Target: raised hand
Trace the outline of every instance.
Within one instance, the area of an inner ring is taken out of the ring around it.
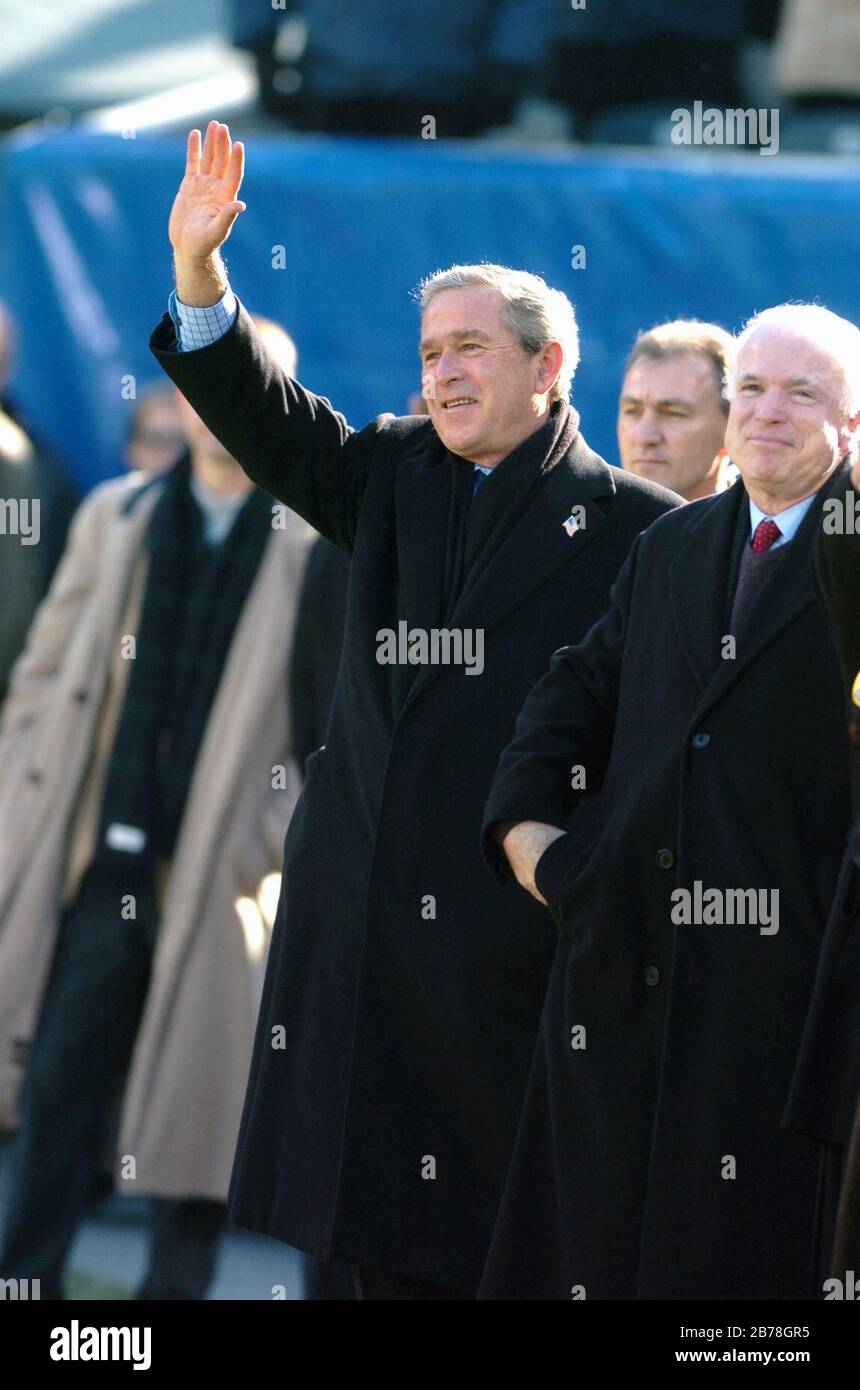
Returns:
[[[232,143],[227,125],[211,121],[201,149],[201,132],[195,129],[190,132],[187,145],[187,160],[185,174],[174,201],[169,221],[169,236],[178,262],[203,263],[225,242],[237,217],[247,207],[237,196],[244,174],[244,148],[241,142]]]

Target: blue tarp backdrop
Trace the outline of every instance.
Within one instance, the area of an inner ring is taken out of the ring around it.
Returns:
[[[251,138],[242,195],[248,206],[225,249],[233,286],[248,308],[283,321],[298,341],[302,382],[330,399],[357,428],[381,411],[401,413],[418,382],[417,310],[409,292],[423,274],[458,261],[492,260],[537,271],[572,297],[580,320],[583,358],[573,389],[590,445],[615,462],[615,409],[622,361],[636,330],[679,315],[714,319],[735,330],[755,309],[787,299],[819,300],[852,319],[860,319],[860,279],[857,268],[860,198],[859,165],[762,156],[502,151],[485,145],[292,138]],[[21,350],[13,388],[32,421],[85,488],[122,470],[118,452],[128,421],[131,377],[139,387],[159,374],[146,344],[173,285],[166,222],[184,164],[184,140],[71,133],[7,146],[0,292],[18,320]]]

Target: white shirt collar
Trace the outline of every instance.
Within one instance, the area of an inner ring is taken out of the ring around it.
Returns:
[[[751,537],[762,520],[772,519],[779,528],[781,535],[771,548],[776,548],[793,539],[803,519],[817,494],[813,493],[785,510],[772,514],[762,511],[753,500],[749,498]]]
[[[203,514],[204,520],[204,538],[209,545],[219,544],[231,529],[233,522],[242,506],[247,499],[248,493],[224,494],[216,493],[204,485],[196,475],[192,473],[189,480],[192,493]]]

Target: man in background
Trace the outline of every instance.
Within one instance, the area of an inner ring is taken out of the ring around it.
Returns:
[[[163,382],[154,382],[141,389],[133,406],[130,423],[123,451],[124,462],[129,469],[151,474],[162,472],[176,461],[186,446],[182,415],[177,393],[170,385]]]
[[[174,467],[147,480],[134,473],[95,488],[75,517],[69,545],[14,671],[0,730],[0,1124],[19,1130],[0,1264],[0,1277],[39,1279],[43,1298],[61,1298],[65,1260],[94,1189],[117,1091],[122,1102],[112,1175],[117,1192],[153,1198],[151,1262],[138,1299],[202,1299],[211,1280],[218,1249],[266,957],[267,933],[253,909],[262,879],[280,867],[283,839],[300,786],[293,762],[287,687],[293,623],[312,530],[253,484],[185,400],[179,402],[187,448]],[[273,356],[294,371],[295,349],[284,331],[260,325]]]
[[[734,479],[724,442],[729,406],[725,391],[731,335],[717,324],[680,320],[660,325],[637,336],[625,365],[617,425],[618,444],[622,467],[635,475],[661,483],[690,501],[720,492]]]

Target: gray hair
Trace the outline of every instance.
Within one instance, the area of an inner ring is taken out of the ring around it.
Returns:
[[[847,416],[852,417],[860,410],[860,329],[853,323],[821,305],[800,303],[785,303],[760,311],[747,321],[734,343],[729,363],[727,393],[730,401],[736,392],[738,360],[743,350],[757,330],[768,327],[781,327],[798,336],[806,339],[837,362],[843,373],[844,383],[840,396],[842,406]]]
[[[728,365],[733,343],[732,335],[718,324],[696,320],[674,320],[639,333],[626,360],[623,374],[625,378],[636,363],[643,358],[661,361],[687,353],[696,353],[707,360],[712,369],[722,408],[727,414],[729,407],[726,391]]]
[[[573,304],[563,292],[553,289],[538,275],[490,263],[458,265],[434,273],[421,281],[415,292],[423,314],[432,300],[444,290],[487,286],[498,291],[505,302],[503,322],[517,338],[525,354],[532,357],[552,342],[558,342],[562,349],[562,363],[558,378],[548,393],[549,405],[558,400],[569,401],[573,377],[579,361],[579,335]]]

